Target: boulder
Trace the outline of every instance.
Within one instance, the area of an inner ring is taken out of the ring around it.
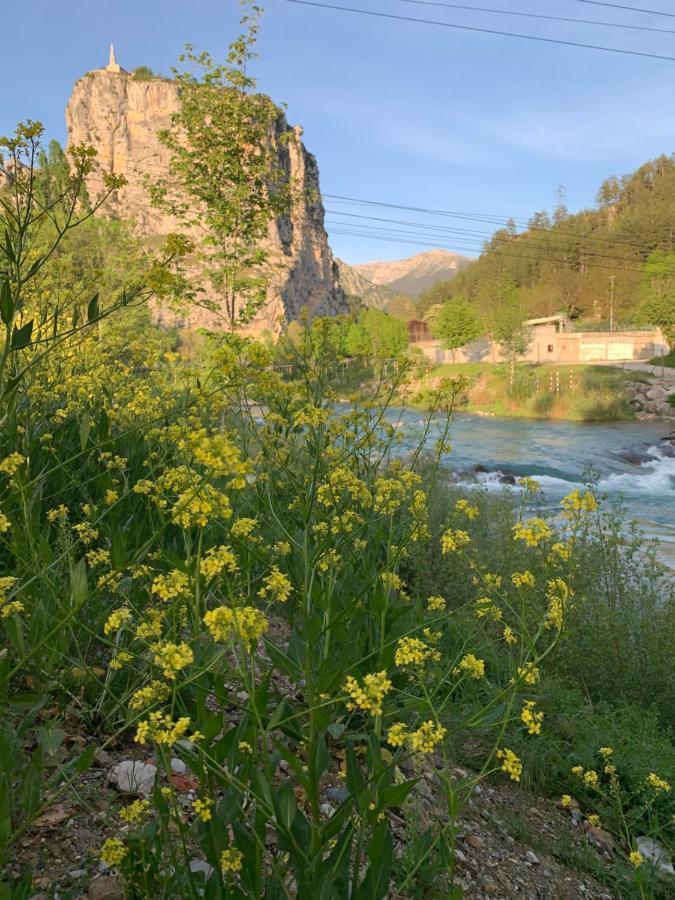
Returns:
[[[157,774],[156,766],[137,761],[127,760],[119,763],[110,770],[109,779],[121,793],[147,798],[152,792]]]

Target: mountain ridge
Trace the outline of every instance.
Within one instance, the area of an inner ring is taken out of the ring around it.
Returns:
[[[377,286],[385,287],[396,294],[405,294],[412,297],[417,297],[426,289],[438,281],[447,281],[472,262],[469,258],[445,249],[432,249],[398,260],[379,260],[353,265],[349,267],[363,278]]]

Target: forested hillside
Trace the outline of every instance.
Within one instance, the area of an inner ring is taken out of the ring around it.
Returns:
[[[650,161],[629,176],[608,178],[599,188],[596,207],[570,216],[562,203],[552,214],[537,212],[522,229],[514,222],[495,232],[480,258],[450,281],[436,285],[421,296],[420,309],[424,314],[435,304],[457,297],[466,298],[489,330],[493,319],[507,312],[521,312],[523,318],[553,314],[562,311],[574,319],[605,322],[613,315],[615,325],[658,319],[675,307],[675,261],[673,227],[675,219],[675,154]]]

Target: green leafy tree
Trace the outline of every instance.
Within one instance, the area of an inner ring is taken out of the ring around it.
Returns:
[[[408,331],[406,323],[401,320],[376,309],[368,309],[361,312],[357,321],[350,324],[347,329],[345,345],[347,353],[352,356],[372,356],[380,358],[391,358],[396,356],[408,346]]]
[[[643,294],[645,298],[641,308],[641,315],[652,324],[659,326],[671,347],[675,346],[675,252],[656,251],[650,255],[645,265],[643,284]]]
[[[244,31],[231,45],[225,64],[216,63],[207,52],[196,53],[189,44],[179,61],[190,65],[190,71],[172,70],[180,89],[181,108],[172,116],[172,127],[159,133],[159,139],[171,152],[169,175],[150,186],[154,203],[174,215],[197,246],[196,254],[211,290],[199,292],[194,300],[224,319],[230,331],[251,320],[265,302],[269,276],[268,255],[261,246],[272,221],[288,209],[289,191],[287,178],[279,165],[276,135],[280,112],[269,98],[254,92],[255,82],[247,72],[255,44],[261,8],[247,3],[248,10],[241,22]],[[289,132],[280,139],[290,139]]]
[[[456,358],[456,350],[479,337],[482,331],[480,321],[469,304],[461,298],[456,298],[443,305],[431,326],[432,334],[441,341],[444,347],[452,351],[454,361]]]

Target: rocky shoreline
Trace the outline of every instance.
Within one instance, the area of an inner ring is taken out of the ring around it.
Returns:
[[[636,417],[641,420],[675,419],[675,408],[668,399],[675,394],[675,383],[656,380],[649,382],[626,382],[626,389],[631,407],[636,411]]]

